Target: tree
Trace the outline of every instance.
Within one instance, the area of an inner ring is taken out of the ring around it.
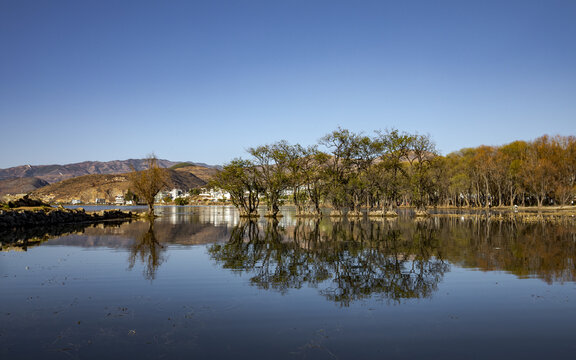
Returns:
[[[181,206],[187,205],[189,204],[189,200],[188,198],[178,197],[177,198],[173,200],[175,204]]]
[[[146,160],[147,169],[142,171],[136,171],[134,167],[132,167],[133,171],[129,176],[130,184],[138,198],[148,205],[148,217],[154,217],[154,207],[155,197],[160,190],[167,186],[168,178],[168,171],[158,165],[158,162],[156,156],[152,154],[147,157]]]
[[[282,141],[276,144],[277,151],[282,154],[286,182],[286,186],[292,191],[292,198],[294,205],[296,208],[296,215],[299,216],[303,214],[304,204],[306,194],[303,188],[305,184],[304,179],[304,168],[309,159],[307,155],[307,150],[298,144],[294,145],[290,145],[286,141]]]
[[[124,200],[127,201],[132,201],[135,203],[139,202],[138,201],[138,197],[129,189],[125,195],[124,196]]]
[[[226,164],[220,172],[210,181],[210,186],[219,188],[227,191],[230,195],[230,199],[234,206],[236,206],[240,212],[240,216],[247,217],[252,217],[258,215],[257,209],[259,204],[259,196],[263,190],[261,180],[255,170],[254,165],[251,161],[242,159],[233,159],[230,163]]]
[[[256,148],[251,148],[247,151],[254,157],[256,166],[254,169],[258,174],[262,182],[264,192],[266,196],[266,203],[268,207],[268,212],[265,216],[277,217],[281,203],[281,193],[289,186],[288,175],[286,169],[289,163],[289,159],[288,154],[285,150],[288,145],[285,141],[273,144],[260,146]]]
[[[309,210],[308,215],[313,214],[317,216],[321,216],[321,203],[326,191],[326,178],[325,174],[330,158],[328,154],[320,151],[315,147],[308,147],[302,159],[302,172],[303,182],[307,195],[306,199]]]
[[[325,170],[327,191],[326,196],[335,210],[335,214],[341,213],[342,209],[351,203],[352,196],[349,191],[350,182],[352,181],[354,167],[353,158],[355,154],[358,135],[346,129],[338,128],[338,129],[326,135],[320,139],[320,144],[327,148],[331,157],[328,165]]]
[[[406,181],[407,177],[407,172],[403,162],[408,159],[410,142],[412,141],[412,136],[403,132],[399,132],[396,128],[385,132],[377,132],[378,136],[377,140],[381,145],[381,161],[375,165],[375,171],[380,176],[379,189],[383,198],[382,205],[387,205],[389,211],[394,211],[398,203],[402,188]]]
[[[429,197],[433,191],[432,172],[433,160],[437,155],[435,145],[429,135],[414,135],[410,144],[410,149],[411,153],[409,158],[409,162],[411,167],[411,180],[413,196],[412,200],[415,205],[417,210],[425,210],[425,197]]]
[[[557,182],[559,162],[554,153],[554,145],[548,136],[545,135],[532,142],[528,148],[526,163],[523,169],[524,182],[531,195],[535,197],[539,208],[544,204],[544,200],[553,192],[554,186]]]

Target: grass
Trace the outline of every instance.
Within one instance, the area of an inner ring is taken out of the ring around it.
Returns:
[[[182,162],[184,163],[179,163],[169,168],[171,170],[176,170],[176,169],[185,167],[189,166],[193,166],[193,164],[186,162]]]

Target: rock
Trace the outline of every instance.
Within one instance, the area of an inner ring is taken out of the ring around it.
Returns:
[[[8,211],[0,213],[0,228],[13,228],[27,226],[39,226],[53,224],[73,223],[77,222],[96,221],[115,219],[124,219],[138,216],[130,212],[127,213],[119,210],[103,211],[96,213],[87,213],[83,210],[57,209],[51,208],[47,210],[26,211],[28,210]]]
[[[19,199],[12,201],[8,202],[8,207],[10,208],[27,207],[36,207],[51,206],[48,204],[43,202],[43,201],[35,199],[31,199],[28,195],[25,195],[25,196]]]

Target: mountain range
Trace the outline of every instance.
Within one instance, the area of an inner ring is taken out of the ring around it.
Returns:
[[[62,165],[41,165],[37,166],[25,165],[4,169],[0,169],[0,195],[30,193],[39,197],[56,201],[64,201],[70,198],[91,198],[95,196],[108,198],[127,191],[130,186],[126,175],[134,170],[140,171],[146,169],[147,159],[129,159],[105,162],[91,161]],[[162,167],[169,169],[170,185],[185,190],[205,185],[218,171],[219,166],[213,166],[201,163],[185,162],[177,162],[159,159],[158,164]]]
[[[53,183],[67,179],[84,175],[99,174],[118,174],[132,172],[134,169],[138,171],[146,169],[147,159],[129,159],[127,160],[117,160],[105,162],[91,161],[61,165],[23,165],[4,169],[0,169],[0,180],[34,177],[45,181],[49,183]],[[167,160],[159,159],[158,163],[160,167],[169,168],[185,164],[208,168],[217,168],[217,167],[201,163],[185,162],[176,162]]]

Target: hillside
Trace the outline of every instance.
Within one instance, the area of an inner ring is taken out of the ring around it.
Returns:
[[[128,174],[117,174],[113,175],[103,174],[93,174],[72,178],[37,189],[30,194],[30,197],[42,199],[47,202],[56,202],[69,203],[74,199],[80,200],[84,203],[94,203],[96,198],[102,198],[109,202],[114,202],[114,199],[117,195],[124,194],[130,189],[130,183],[128,178]],[[166,189],[177,188],[187,190],[205,185],[205,181],[190,173],[181,171],[169,170],[169,185]]]
[[[0,195],[11,194],[23,194],[28,193],[44,186],[49,185],[49,183],[41,179],[34,177],[29,177],[27,178],[21,178],[4,180],[0,180]]]
[[[145,169],[147,163],[145,159],[129,159],[127,160],[120,160],[104,162],[94,161],[88,161],[77,163],[62,165],[41,165],[37,166],[27,165],[20,166],[4,169],[0,169],[0,180],[34,177],[41,179],[49,183],[54,183],[79,176],[95,174],[122,174],[131,172],[134,168],[139,171]],[[182,163],[159,159],[158,164],[162,167],[169,168],[179,164],[189,164],[193,166],[201,168],[203,167],[210,168],[210,165],[191,163]]]
[[[173,169],[178,172],[186,172],[191,173],[206,182],[208,182],[220,171],[214,167],[209,167],[194,165],[188,165],[186,166],[181,166]]]

